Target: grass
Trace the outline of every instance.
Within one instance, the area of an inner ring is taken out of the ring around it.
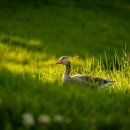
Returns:
[[[8,4],[5,6],[5,10],[0,9],[0,15],[2,20],[0,22],[0,93],[0,129],[5,130],[25,130],[25,129],[29,130],[50,129],[55,130],[59,129],[82,130],[88,129],[89,130],[111,130],[109,129],[118,130],[127,130],[130,128],[129,124],[130,116],[130,90],[130,80],[129,52],[130,49],[129,44],[129,19],[128,15],[129,9],[129,1],[127,4],[127,9],[125,4],[118,3],[118,12],[113,4],[113,9],[109,8],[102,8],[97,6],[89,8],[85,7],[81,9],[82,4],[77,6],[77,5],[72,4],[64,6],[58,5],[48,4],[45,6],[38,6],[35,2],[30,5]],[[54,63],[61,55],[68,55],[72,62],[72,70],[71,75],[83,73],[94,76],[106,78],[116,81],[118,83],[105,89],[95,88],[88,86],[84,86],[77,84],[63,85],[61,82],[64,69],[64,66],[54,65]],[[30,117],[35,123],[26,124],[25,115]],[[44,120],[40,121],[38,120],[41,115]],[[14,6],[18,8],[12,8],[8,6]]]
[[[61,85],[61,79],[64,68],[63,66],[56,66],[53,64],[56,59],[54,58],[48,60],[46,55],[41,56],[42,52],[34,52],[26,50],[25,48],[17,47],[7,44],[0,44],[1,51],[0,51],[2,55],[1,59],[0,80],[0,97],[1,101],[0,105],[1,117],[1,128],[9,130],[12,129],[52,129],[116,129],[129,129],[129,118],[128,114],[130,113],[129,108],[129,98],[130,100],[129,91],[129,71],[129,67],[127,64],[128,62],[125,53],[123,59],[116,57],[120,63],[121,68],[117,69],[115,64],[113,70],[109,70],[109,66],[103,66],[102,60],[99,60],[95,58],[86,60],[74,57],[76,58],[71,57],[73,65],[73,70],[71,74],[83,73],[100,77],[108,78],[113,80],[118,83],[106,89],[92,89],[88,86],[76,85],[77,84],[67,85]],[[34,117],[36,122],[34,126],[27,128],[23,125],[22,120],[22,115],[25,113],[31,113]],[[38,117],[43,114],[47,114],[51,119],[51,123],[40,124],[38,121]],[[64,120],[60,122],[56,122],[52,119],[57,115],[61,115],[64,119]]]
[[[0,13],[1,18],[0,25],[1,34],[6,35],[12,37],[16,36],[17,37],[29,40],[37,40],[40,42],[42,50],[48,55],[53,56],[51,55],[58,56],[66,54],[71,55],[79,55],[83,58],[86,58],[86,53],[89,57],[94,56],[98,56],[103,55],[104,49],[107,54],[111,55],[109,57],[113,57],[114,53],[114,49],[118,49],[117,50],[119,56],[122,52],[122,48],[125,48],[125,44],[127,47],[127,52],[129,52],[130,45],[129,44],[130,40],[129,35],[130,31],[129,23],[130,19],[129,18],[129,4],[119,3],[118,1],[118,9],[114,3],[113,9],[109,8],[105,8],[107,5],[102,8],[100,7],[97,9],[90,8],[84,9],[73,4],[69,4],[68,6],[63,6],[43,5],[36,8],[34,5],[30,4],[30,6],[25,4],[16,5],[12,3],[14,7],[6,5],[4,9],[2,7]],[[61,49],[61,45],[65,45],[62,47]]]

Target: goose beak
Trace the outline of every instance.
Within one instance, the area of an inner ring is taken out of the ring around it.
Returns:
[[[54,63],[56,64],[62,64],[61,60],[59,60]]]

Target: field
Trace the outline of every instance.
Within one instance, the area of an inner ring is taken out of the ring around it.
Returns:
[[[93,0],[91,2],[82,0],[78,1],[74,0],[62,0],[58,2],[51,0],[39,0],[38,2],[21,0],[12,1],[6,0],[1,0],[0,5],[0,129],[3,130],[80,130],[130,130],[130,74],[130,52],[130,16],[130,2],[126,0],[119,0],[115,2],[111,0],[106,0],[106,2]],[[117,83],[104,89],[96,86],[85,86],[81,84],[70,84],[66,85],[62,84],[62,76],[65,69],[63,65],[54,65],[54,62],[63,55],[67,55],[71,59],[72,65],[72,70],[71,75],[78,74],[86,74],[91,76],[107,78],[115,81]]]

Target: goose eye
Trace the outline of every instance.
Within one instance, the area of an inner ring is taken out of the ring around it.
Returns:
[[[61,59],[66,59],[64,57]]]

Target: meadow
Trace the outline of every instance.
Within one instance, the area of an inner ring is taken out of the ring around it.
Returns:
[[[62,0],[58,2],[51,0],[39,0],[38,2],[21,0],[12,1],[6,0],[1,0],[0,5],[0,129],[3,130],[80,130],[130,130],[130,80],[130,53],[130,36],[129,38],[130,30],[130,2],[127,0],[119,0],[115,2],[111,0],[103,2],[103,0],[96,1],[92,0],[91,2],[82,0],[78,1],[74,0]],[[72,62],[72,70],[71,75],[78,74],[86,74],[91,76],[107,78],[115,81],[115,84],[104,89],[93,86],[85,86],[81,84],[70,84],[66,85],[62,84],[62,76],[65,68],[61,65],[54,65],[54,63],[61,55],[65,55],[69,56]]]

